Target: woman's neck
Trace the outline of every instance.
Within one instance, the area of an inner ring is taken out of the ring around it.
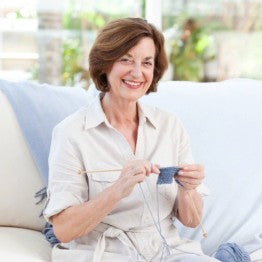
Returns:
[[[102,101],[102,107],[109,122],[112,126],[127,125],[137,124],[138,122],[138,118],[137,105],[136,101],[131,101],[116,99],[111,95],[108,93],[106,93],[103,98]]]

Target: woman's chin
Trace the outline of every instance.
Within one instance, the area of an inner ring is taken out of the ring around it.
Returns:
[[[131,92],[127,92],[129,93],[126,93],[122,96],[121,97],[127,101],[128,101],[132,102],[131,101],[135,102],[145,94],[143,92],[141,95],[141,92],[136,92],[138,93],[133,92],[133,93]]]

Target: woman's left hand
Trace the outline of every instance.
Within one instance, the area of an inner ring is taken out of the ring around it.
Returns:
[[[190,164],[192,165],[187,164],[185,165],[183,165],[179,166],[180,169],[177,176],[175,176],[175,180],[177,180],[184,186],[180,188],[184,188],[186,190],[193,190],[202,183],[202,182],[204,178],[204,168],[202,165],[198,164]]]

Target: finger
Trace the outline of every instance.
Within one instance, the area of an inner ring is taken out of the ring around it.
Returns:
[[[151,162],[151,173],[159,174],[160,172],[159,167],[160,169],[160,166],[156,164],[152,164]]]
[[[142,173],[144,173],[146,176],[146,170],[144,166],[135,166],[137,167],[133,167],[132,170],[132,174],[134,175],[138,175]]]
[[[123,171],[123,175],[130,176],[134,176],[140,173],[146,172],[145,171],[141,166],[130,166],[126,168],[125,171],[124,173]]]
[[[178,185],[182,188],[187,190],[191,190],[196,189],[196,187],[198,186],[194,185],[184,182],[180,182],[178,179],[179,183]]]
[[[196,179],[200,179],[203,180],[204,178],[205,177],[203,172],[201,171],[202,172],[196,171],[186,171],[180,170],[178,173],[179,176],[184,177]]]
[[[142,172],[143,172],[147,175],[149,175],[151,171],[150,162],[145,160],[132,160],[129,162],[129,166],[136,174]]]
[[[146,176],[146,174],[145,173],[141,173],[136,175],[132,178],[134,178],[134,182],[136,183],[140,183],[144,181]]]
[[[151,163],[148,161],[144,161],[144,166],[146,173],[147,177],[151,172]]]
[[[183,165],[179,165],[179,167],[181,170],[190,171],[188,170],[193,171],[203,171],[204,169],[203,165],[199,164],[185,164]]]
[[[134,168],[132,169],[143,166],[145,162],[145,160],[137,159],[133,160],[131,160],[127,161],[125,167],[128,168]]]
[[[196,186],[200,185],[202,182],[201,180],[195,179],[190,179],[178,176],[176,179],[180,181],[178,182],[185,183]]]

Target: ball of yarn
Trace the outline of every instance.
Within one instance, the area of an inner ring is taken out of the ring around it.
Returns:
[[[251,262],[250,256],[244,248],[240,246],[235,243],[226,243],[220,245],[215,255],[215,258],[223,262]]]

